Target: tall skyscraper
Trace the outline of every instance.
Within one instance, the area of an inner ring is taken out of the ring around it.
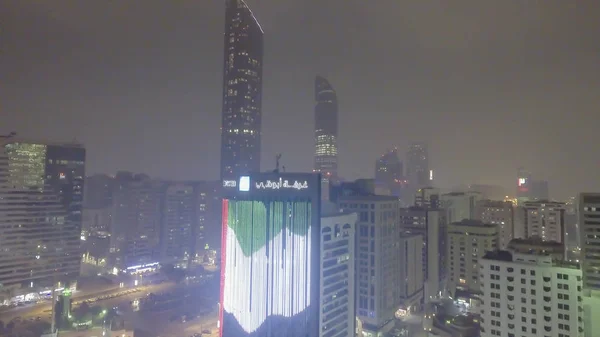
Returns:
[[[409,148],[407,155],[407,178],[410,186],[414,190],[425,187],[429,187],[433,178],[429,166],[429,159],[427,145],[423,143],[414,143]]]
[[[337,158],[338,152],[337,144],[338,132],[338,105],[336,92],[327,80],[319,75],[315,79],[315,156],[314,171],[321,173],[322,179],[322,196],[326,201],[328,198],[328,185],[331,180],[336,180],[338,171],[338,162]]]
[[[79,144],[51,144],[43,142],[17,141],[2,139],[0,151],[0,218],[2,222],[0,227],[0,284],[7,286],[14,284],[20,284],[27,287],[50,286],[55,280],[72,281],[79,275],[80,263],[80,244],[85,156],[85,149]]]
[[[596,293],[600,294],[600,248],[600,236],[596,233],[600,233],[600,193],[581,193],[578,202],[578,219],[581,242],[580,241],[584,287],[587,289],[592,290]]]
[[[161,255],[162,261],[177,262],[193,258],[194,254],[191,248],[195,247],[195,239],[192,234],[194,227],[198,225],[195,211],[196,201],[193,184],[173,183],[167,187],[164,195],[160,241],[161,247]]]
[[[226,337],[252,336],[257,337],[277,337],[281,336],[302,337],[319,335],[320,279],[320,240],[321,236],[320,219],[320,174],[269,173],[257,173],[243,176],[224,187],[222,234],[220,322],[220,335]]]
[[[259,23],[244,0],[226,0],[224,51],[223,97],[221,137],[221,180],[237,177],[242,174],[260,171],[261,140],[263,43],[263,31]]]

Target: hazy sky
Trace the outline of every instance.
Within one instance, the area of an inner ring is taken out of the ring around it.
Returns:
[[[492,1],[470,0],[247,0],[265,30],[262,169],[274,167],[274,154],[283,152],[282,164],[290,171],[310,171],[313,163],[313,84],[316,73],[328,78],[337,91],[340,107],[340,174],[348,179],[373,176],[375,158],[387,148],[398,146],[403,152],[411,141],[429,142],[431,162],[442,187],[468,183],[501,184],[514,190],[517,166],[524,166],[550,182],[551,196],[562,197],[581,191],[600,191],[600,42],[600,0],[512,0]],[[218,178],[222,73],[224,2],[217,0],[86,0],[0,0],[0,132],[15,131],[24,136],[84,142],[88,150],[87,173],[113,173],[119,169],[145,172],[154,176],[178,179],[214,179]]]

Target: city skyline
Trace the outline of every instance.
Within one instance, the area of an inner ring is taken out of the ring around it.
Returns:
[[[266,60],[263,105],[262,169],[274,168],[274,154],[283,153],[282,164],[292,171],[309,171],[313,165],[312,80],[319,73],[334,83],[346,118],[340,123],[340,176],[349,179],[374,176],[372,163],[383,150],[395,145],[404,151],[412,141],[427,141],[436,182],[443,186],[473,183],[499,184],[511,191],[515,184],[515,167],[524,166],[550,182],[550,196],[560,200],[583,190],[598,190],[600,183],[591,180],[596,169],[598,149],[593,146],[593,121],[598,82],[591,74],[598,73],[597,50],[592,32],[599,26],[593,19],[600,10],[596,3],[573,7],[563,2],[547,2],[543,5],[509,1],[493,6],[467,1],[450,13],[422,4],[385,1],[375,8],[359,2],[339,3],[247,0],[264,27]],[[217,179],[219,167],[213,162],[219,155],[218,141],[222,83],[223,4],[219,2],[182,2],[178,4],[148,1],[142,6],[98,3],[69,6],[58,0],[50,6],[28,0],[0,6],[6,34],[1,69],[11,85],[1,92],[2,112],[7,118],[1,133],[15,131],[26,137],[47,138],[61,141],[75,139],[85,144],[90,158],[87,173],[129,170],[177,180]],[[366,142],[363,130],[375,130]],[[307,17],[314,24],[309,27],[301,24]],[[157,152],[162,160],[156,164]],[[576,21],[578,25],[561,24]],[[494,20],[479,19],[494,16]]]

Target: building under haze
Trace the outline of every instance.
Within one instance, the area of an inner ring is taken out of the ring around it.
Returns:
[[[338,135],[338,105],[336,92],[327,80],[321,76],[317,76],[315,80],[315,99],[316,103],[315,108],[315,159],[314,168],[315,172],[321,173],[323,181],[322,193],[323,199],[328,199],[328,185],[330,180],[337,180],[338,172],[338,149],[337,145]]]
[[[513,240],[514,230],[514,207],[512,203],[507,201],[486,200],[482,200],[477,203],[476,210],[476,215],[475,219],[482,221],[483,223],[494,224],[498,225],[499,237],[499,249],[505,249],[510,241]]]
[[[481,198],[481,194],[474,192],[453,192],[451,193],[443,194],[441,197],[441,205],[446,211],[446,216],[448,223],[459,222],[466,219],[476,219],[477,213],[477,205]]]
[[[221,179],[234,178],[244,173],[260,171],[261,143],[263,45],[263,31],[258,21],[244,0],[226,0],[224,51],[223,95],[221,134]]]
[[[221,331],[220,335],[226,337],[254,336],[267,337],[286,336],[295,337],[318,336],[320,327],[320,270],[321,260],[320,195],[321,179],[319,174],[257,173],[240,177],[223,189],[223,217],[220,309],[219,318]],[[347,286],[337,283],[341,292]],[[330,322],[328,326],[336,328],[335,322]],[[341,239],[338,243],[342,247],[345,243]]]
[[[355,232],[357,217],[356,213],[333,211],[322,210],[321,227],[320,302],[319,337],[337,336],[342,337],[355,337]]]
[[[161,256],[161,261],[178,262],[189,259],[193,254],[192,250],[195,246],[194,238],[192,234],[194,226],[197,226],[197,220],[195,212],[195,199],[194,188],[191,184],[175,183],[167,185],[162,204],[162,219],[160,240]]]
[[[0,150],[0,284],[4,287],[12,286],[37,289],[51,285],[57,281],[67,282],[74,281],[79,274],[81,257],[80,252],[81,221],[85,159],[85,149],[79,144],[54,144],[41,142],[19,141],[3,138]]]
[[[565,243],[564,236],[565,232],[564,223],[565,204],[561,202],[555,202],[543,200],[537,201],[528,201],[523,203],[523,207],[518,210],[526,213],[520,218],[524,219],[524,226],[523,230],[525,234],[526,238],[538,237],[545,241],[553,241],[561,243]]]
[[[433,179],[432,172],[430,172],[428,149],[426,144],[422,143],[414,143],[409,148],[407,155],[406,175],[409,185],[414,190],[425,187],[429,187],[431,184]]]
[[[408,182],[404,179],[403,163],[399,160],[397,148],[386,152],[377,159],[375,166],[375,179],[376,187],[380,190],[384,190],[387,194],[397,196],[404,196],[402,193]]]
[[[479,276],[480,274],[479,261],[487,252],[496,250],[498,245],[498,227],[494,224],[485,224],[477,220],[465,220],[458,222],[452,223],[448,225],[448,241],[449,289],[453,290],[457,288],[475,292],[479,291]]]
[[[359,323],[359,329],[364,337],[374,337],[387,332],[393,327],[395,313],[402,303],[400,293],[397,287],[400,283],[400,267],[398,214],[399,202],[397,197],[370,195],[360,195],[344,196],[338,199],[339,208],[349,212],[354,212],[358,213],[356,256],[357,276],[356,297],[356,313]]]
[[[579,197],[578,206],[578,219],[581,241],[580,245],[581,249],[581,254],[584,284],[585,288],[594,292],[600,294],[600,193],[581,193]]]

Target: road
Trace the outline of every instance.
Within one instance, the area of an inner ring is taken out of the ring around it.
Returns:
[[[25,319],[32,317],[36,317],[40,316],[44,320],[50,320],[51,311],[51,306],[49,301],[41,304],[33,304],[26,306],[13,308],[6,310],[0,312],[0,320],[7,322],[19,316]],[[118,297],[112,299],[100,300],[94,303],[106,307],[112,307],[125,301],[128,303],[132,300],[151,292],[157,293],[167,291],[174,287],[174,283],[163,283],[163,284],[143,286],[138,288],[140,292]],[[91,290],[84,292],[78,292],[73,294],[73,302],[77,304],[81,301],[96,297],[116,294],[120,292],[128,290],[133,288],[121,288],[112,286],[110,289],[95,290]]]

